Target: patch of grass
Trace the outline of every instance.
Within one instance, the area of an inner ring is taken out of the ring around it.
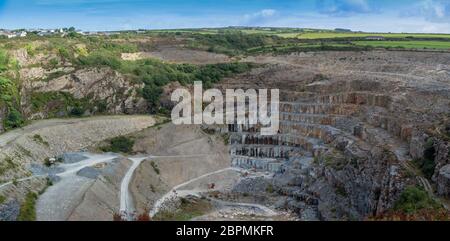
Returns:
[[[26,196],[25,200],[21,205],[19,215],[17,220],[20,221],[35,221],[36,219],[36,211],[35,207],[38,196],[37,194],[33,192],[29,192]]]
[[[8,65],[10,61],[9,57],[6,51],[2,49],[0,49],[0,73],[2,73],[2,72],[7,70],[8,69]]]
[[[153,220],[158,221],[188,221],[196,217],[201,216],[207,213],[212,209],[212,205],[206,200],[201,199],[192,201],[185,199],[180,199],[180,207],[175,211],[169,211],[165,210],[161,211],[154,216]]]
[[[8,171],[17,167],[17,166],[16,162],[15,164],[12,158],[8,156],[6,156],[4,160],[1,162],[0,163],[0,175],[2,175],[6,173]]]
[[[49,145],[49,143],[42,138],[43,137],[38,134],[36,134],[33,136],[33,140],[38,143],[42,144],[48,147]]]
[[[20,149],[20,152],[24,154],[29,157],[32,157],[32,154],[30,150],[26,149],[22,146],[21,145],[17,145],[18,149]]]
[[[4,203],[6,201],[6,197],[5,197],[1,195],[0,196],[0,205]]]
[[[135,142],[134,140],[128,137],[122,136],[118,136],[120,137],[116,137],[109,140],[109,145],[101,148],[102,151],[107,152],[113,152],[120,153],[118,152],[125,153],[130,153],[133,151],[133,147]]]

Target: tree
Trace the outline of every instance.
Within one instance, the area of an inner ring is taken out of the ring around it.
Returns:
[[[11,107],[9,110],[9,112],[5,121],[5,127],[8,129],[16,128],[21,127],[24,123],[24,121],[21,113],[15,109]]]

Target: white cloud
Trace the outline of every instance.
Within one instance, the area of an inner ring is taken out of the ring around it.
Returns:
[[[263,25],[268,22],[272,19],[276,18],[278,16],[278,12],[274,9],[264,9],[260,11],[255,13],[249,14],[244,15],[244,16],[242,21],[244,25]]]

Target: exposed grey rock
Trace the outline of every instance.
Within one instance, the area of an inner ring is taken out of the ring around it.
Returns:
[[[29,170],[35,175],[54,175],[63,172],[64,170],[63,168],[55,166],[47,167],[43,165],[39,164],[32,163],[30,166]]]
[[[435,143],[434,147],[436,151],[435,162],[436,166],[434,175],[432,176],[433,181],[438,182],[438,175],[440,174],[440,170],[445,166],[449,164],[450,164],[450,145],[449,143],[444,141],[436,140]]]
[[[81,153],[65,153],[59,157],[64,163],[68,163],[69,164],[79,162],[87,159],[88,158]]]
[[[20,203],[16,200],[12,200],[0,205],[0,221],[16,221],[20,211]]]
[[[437,179],[437,190],[438,194],[445,197],[450,198],[450,165],[446,165],[439,170],[438,178]]]
[[[101,171],[95,168],[91,167],[86,167],[77,172],[78,177],[79,176],[86,177],[92,179],[96,179],[101,173]]]

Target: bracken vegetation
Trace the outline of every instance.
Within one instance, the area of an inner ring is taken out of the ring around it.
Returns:
[[[124,136],[120,136],[118,137],[112,138],[112,139],[108,141],[108,145],[103,147],[101,147],[101,150],[105,152],[113,152],[120,153],[118,152],[125,153],[131,153],[133,150],[134,142],[136,142],[132,139]]]
[[[26,196],[24,201],[21,206],[20,209],[19,215],[17,220],[20,221],[32,221],[36,220],[36,211],[35,206],[38,196],[37,194],[33,192],[29,192]]]
[[[426,191],[419,187],[411,186],[405,189],[401,194],[394,206],[393,209],[381,215],[374,217],[367,218],[368,220],[401,221],[450,221],[450,213],[437,201],[432,198]]]

